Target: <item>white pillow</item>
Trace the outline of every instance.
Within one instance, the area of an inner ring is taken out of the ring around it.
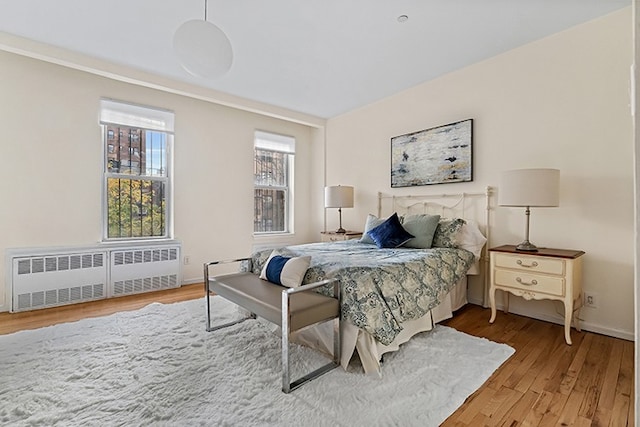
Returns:
[[[368,214],[366,222],[364,227],[364,231],[362,236],[360,240],[361,243],[375,244],[374,240],[368,235],[369,231],[382,224],[387,219],[383,218],[381,219],[374,215]]]
[[[474,221],[467,221],[461,228],[458,238],[459,240],[459,247],[468,250],[474,254],[477,261],[480,258],[482,249],[487,241],[484,235],[483,235]]]
[[[310,266],[311,256],[293,257],[285,257],[273,251],[267,260],[261,272],[260,278],[276,284],[292,288],[298,287],[301,285],[307,270]]]

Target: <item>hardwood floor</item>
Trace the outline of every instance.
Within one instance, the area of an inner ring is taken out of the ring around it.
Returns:
[[[507,344],[516,349],[516,353],[495,372],[491,378],[464,403],[443,425],[452,426],[634,426],[634,343],[593,333],[571,330],[573,345],[569,346],[564,341],[563,326],[511,314],[499,313],[493,326],[488,323],[489,310],[469,304],[455,316],[444,324],[472,335]]]
[[[496,371],[484,385],[468,398],[466,402],[444,422],[444,426],[634,426],[634,346],[632,342],[572,329],[573,346],[565,345],[562,326],[511,314],[499,313],[495,323],[488,324],[489,310],[469,304],[445,324],[463,332],[507,344],[516,349],[516,353]],[[153,302],[170,303],[204,296],[203,284],[195,284],[175,289],[68,306],[13,314],[0,312],[0,334],[4,334],[92,317],[107,315],[118,311],[135,310]]]
[[[76,321],[83,318],[104,316],[120,311],[127,311],[136,310],[154,302],[170,303],[199,298],[205,296],[203,283],[183,286],[179,288],[134,295],[65,306],[18,313],[0,313],[0,335],[28,329],[34,329],[55,324]]]

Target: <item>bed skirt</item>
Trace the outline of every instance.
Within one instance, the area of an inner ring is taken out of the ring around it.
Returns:
[[[406,342],[417,333],[431,330],[435,324],[452,317],[454,312],[467,303],[467,276],[455,285],[442,302],[423,317],[403,323],[403,329],[393,342],[388,345],[384,345],[378,342],[369,334],[349,322],[341,322],[342,346],[341,365],[346,371],[356,349],[365,373],[380,375],[380,362],[383,354],[398,350],[401,344]],[[325,323],[296,332],[292,336],[292,341],[308,346],[328,354],[332,354],[333,344],[333,333],[329,324]]]

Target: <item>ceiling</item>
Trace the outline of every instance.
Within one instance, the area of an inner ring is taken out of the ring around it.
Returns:
[[[323,118],[329,118],[357,108],[468,65],[631,5],[631,0],[261,0],[209,0],[207,18],[227,34],[234,50],[234,61],[228,73],[216,79],[205,79],[192,76],[181,67],[172,49],[173,33],[186,20],[204,19],[204,0],[0,0],[0,31],[30,39],[233,95]],[[396,18],[406,14],[409,19],[402,23]]]

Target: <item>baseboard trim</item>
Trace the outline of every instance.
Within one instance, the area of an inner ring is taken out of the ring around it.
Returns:
[[[628,331],[612,328],[581,320],[580,323],[581,329],[587,331],[622,339],[629,341],[635,341],[635,336],[634,331]],[[537,312],[524,312],[517,310],[510,310],[511,313],[528,317],[560,325],[564,325],[564,318],[549,315]],[[483,305],[481,300],[470,299],[468,303],[481,306]],[[496,304],[497,311],[503,311],[504,307],[500,304]]]

